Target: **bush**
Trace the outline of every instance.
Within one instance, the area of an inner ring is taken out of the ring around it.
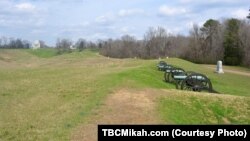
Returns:
[[[240,63],[240,62],[239,58],[235,57],[225,57],[225,64],[230,65],[239,65]]]

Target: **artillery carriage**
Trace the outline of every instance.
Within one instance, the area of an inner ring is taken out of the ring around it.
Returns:
[[[184,69],[180,68],[171,68],[171,71],[170,69],[168,73],[167,70],[164,75],[166,81],[170,83],[174,83],[175,84],[177,89],[193,91],[202,92],[200,91],[213,92],[212,84],[211,83],[210,79],[208,79],[208,77],[202,74],[193,72],[191,71],[187,71],[187,73]]]
[[[158,70],[163,71],[164,71],[170,67],[171,65],[168,64],[164,61],[160,61],[157,66]]]
[[[169,64],[164,61],[160,61],[157,66],[159,71],[164,71],[164,80],[167,82],[175,84],[177,89],[192,91],[200,92],[202,91],[209,92],[213,92],[218,93],[212,89],[212,84],[209,78],[203,74],[194,72],[192,71],[185,71],[184,69],[175,67]]]

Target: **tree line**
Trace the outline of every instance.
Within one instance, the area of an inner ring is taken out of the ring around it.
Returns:
[[[240,20],[232,18],[233,19],[226,19],[222,21],[211,19],[208,20],[200,27],[195,23],[187,36],[170,34],[162,27],[155,28],[151,27],[145,32],[143,39],[139,40],[130,35],[124,35],[118,39],[99,40],[95,42],[84,40],[86,39],[81,38],[75,43],[69,39],[57,39],[55,48],[57,49],[58,54],[69,53],[74,49],[81,51],[88,48],[94,49],[98,49],[100,54],[106,56],[116,58],[135,58],[150,59],[154,58],[177,57],[182,58],[197,63],[216,63],[217,60],[221,60],[228,65],[239,65],[250,66],[250,22],[245,20]],[[31,43],[26,40],[2,37],[0,39],[0,48],[31,48]],[[44,43],[46,42],[39,40],[41,47],[49,47]],[[248,17],[250,18],[250,13]]]
[[[31,45],[29,41],[27,40],[23,40],[16,38],[18,39],[12,38],[8,38],[3,36],[1,37],[0,38],[0,48],[4,48],[17,49],[25,49],[30,48]]]
[[[31,42],[27,40],[23,40],[18,38],[10,38],[3,36],[1,37],[0,38],[0,48],[3,49],[27,49],[32,48],[32,44]],[[45,41],[39,40],[40,46],[40,48],[48,48],[49,46],[45,44],[47,43],[43,42]]]
[[[134,37],[129,35],[125,35],[118,39],[109,39],[105,41],[99,42],[100,54],[111,57],[120,58],[134,58],[134,57],[146,59],[155,58],[174,57],[178,57],[197,63],[216,63],[217,60],[223,60],[225,64],[230,65],[239,65],[250,66],[250,25],[248,21],[244,20],[233,19],[227,19],[221,22],[217,20],[211,19],[207,20],[200,28],[197,24],[194,24],[188,36],[178,35],[174,35],[167,32],[164,28],[160,27],[154,28],[149,28],[145,34],[143,40],[138,40]]]
[[[57,39],[56,45],[57,53],[60,54],[67,53],[71,53],[72,51],[73,50],[78,49],[79,52],[80,50],[80,52],[84,50],[85,49],[98,49],[97,45],[98,44],[91,41],[88,41],[82,38],[79,38],[81,39],[77,39],[79,40],[74,44],[72,40],[68,39]]]

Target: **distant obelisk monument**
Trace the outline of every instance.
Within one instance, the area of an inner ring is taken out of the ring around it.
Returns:
[[[218,74],[224,73],[222,66],[222,61],[218,60],[220,61],[217,61],[216,73],[220,73]]]

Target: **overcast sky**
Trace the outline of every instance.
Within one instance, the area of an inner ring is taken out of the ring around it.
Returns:
[[[161,26],[167,29],[168,33],[181,34],[187,34],[193,23],[196,23],[201,26],[207,19],[211,18],[221,20],[221,19],[231,17],[244,19],[248,14],[248,10],[250,7],[250,0],[0,0],[0,36],[12,37],[26,39],[32,41],[39,39],[44,41],[50,45],[54,45],[57,38],[68,38],[75,41],[79,38],[84,38],[90,40],[113,38],[118,38],[124,34],[130,34],[140,39],[149,27],[154,27]]]

